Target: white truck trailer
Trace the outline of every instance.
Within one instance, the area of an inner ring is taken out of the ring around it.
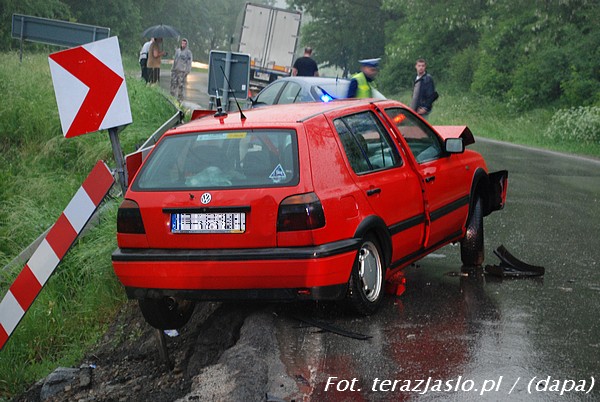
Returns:
[[[282,76],[289,76],[293,65],[295,52],[299,36],[301,17],[300,12],[286,10],[270,6],[247,3],[245,9],[241,30],[238,52],[250,54],[251,65],[250,76],[250,85],[256,89],[262,88],[271,82]]]

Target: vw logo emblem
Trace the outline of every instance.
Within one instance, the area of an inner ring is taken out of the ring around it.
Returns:
[[[211,202],[212,197],[210,193],[203,193],[200,200],[202,204],[207,204]]]

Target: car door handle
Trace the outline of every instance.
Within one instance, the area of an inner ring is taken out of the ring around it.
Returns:
[[[425,178],[425,182],[428,183],[433,182],[435,180],[435,176],[429,176]]]
[[[382,192],[380,188],[373,188],[368,190],[367,189],[366,194],[369,196],[374,195]]]

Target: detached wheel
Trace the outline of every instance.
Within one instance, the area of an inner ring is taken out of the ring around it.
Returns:
[[[477,196],[467,224],[465,237],[461,241],[461,257],[462,263],[466,266],[479,266],[483,264],[484,260],[484,237],[483,214],[483,205],[481,197]]]
[[[191,301],[167,297],[159,299],[143,299],[139,300],[139,306],[143,316],[147,323],[153,327],[161,330],[174,329],[178,329],[184,326],[190,319],[195,307],[195,302]]]
[[[384,292],[384,286],[385,268],[382,261],[382,255],[380,247],[376,238],[372,235],[368,235],[363,239],[357,254],[349,281],[348,300],[351,308],[360,314],[365,315],[369,315],[375,313],[379,307],[383,298]]]

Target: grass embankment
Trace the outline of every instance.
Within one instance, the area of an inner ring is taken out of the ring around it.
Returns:
[[[18,53],[0,54],[0,92],[3,98],[0,104],[0,300],[23,267],[22,263],[11,264],[8,269],[2,269],[34,240],[55,222],[99,158],[114,167],[112,150],[107,131],[67,139],[63,137],[46,55],[26,55],[20,64]],[[110,255],[116,247],[116,210],[120,200],[105,201],[99,225],[78,241],[58,267],[0,354],[0,400],[11,397],[59,366],[70,366],[78,363],[86,349],[97,341],[126,297],[112,270]],[[148,88],[136,76],[126,77],[133,118],[133,123],[119,134],[124,153],[130,153],[176,111],[160,94],[156,88]]]
[[[443,94],[435,103],[429,122],[434,125],[467,125],[472,131],[474,135],[503,141],[568,153],[572,153],[600,158],[600,107],[594,107],[563,109],[537,109],[526,111],[519,111],[508,105],[502,104],[489,98],[466,95]],[[392,97],[410,105],[411,93],[404,92]]]
[[[55,222],[97,160],[102,159],[114,165],[110,143],[107,132],[95,133],[69,139],[63,139],[46,55],[26,55],[21,65],[18,60],[18,54],[0,54],[0,92],[3,97],[0,108],[0,298],[4,295],[24,264],[16,264],[9,270],[1,270],[28,245]],[[99,225],[77,242],[57,269],[0,354],[0,400],[11,397],[59,366],[71,366],[77,364],[88,347],[97,341],[126,297],[112,270],[110,256],[116,245],[116,210],[119,200],[107,202]],[[476,135],[508,141],[600,157],[600,144],[596,143],[583,143],[564,129],[565,138],[553,143],[547,135],[555,110],[539,110],[515,112],[490,100],[444,94],[436,104],[430,120],[433,124],[468,124]],[[129,153],[175,112],[155,88],[148,88],[138,80],[137,63],[133,60],[125,60],[126,70],[135,72],[127,81],[134,123],[119,134],[124,153]],[[586,134],[598,127],[592,117],[576,127],[593,127]],[[410,99],[410,94],[403,93],[395,97],[407,103]]]

